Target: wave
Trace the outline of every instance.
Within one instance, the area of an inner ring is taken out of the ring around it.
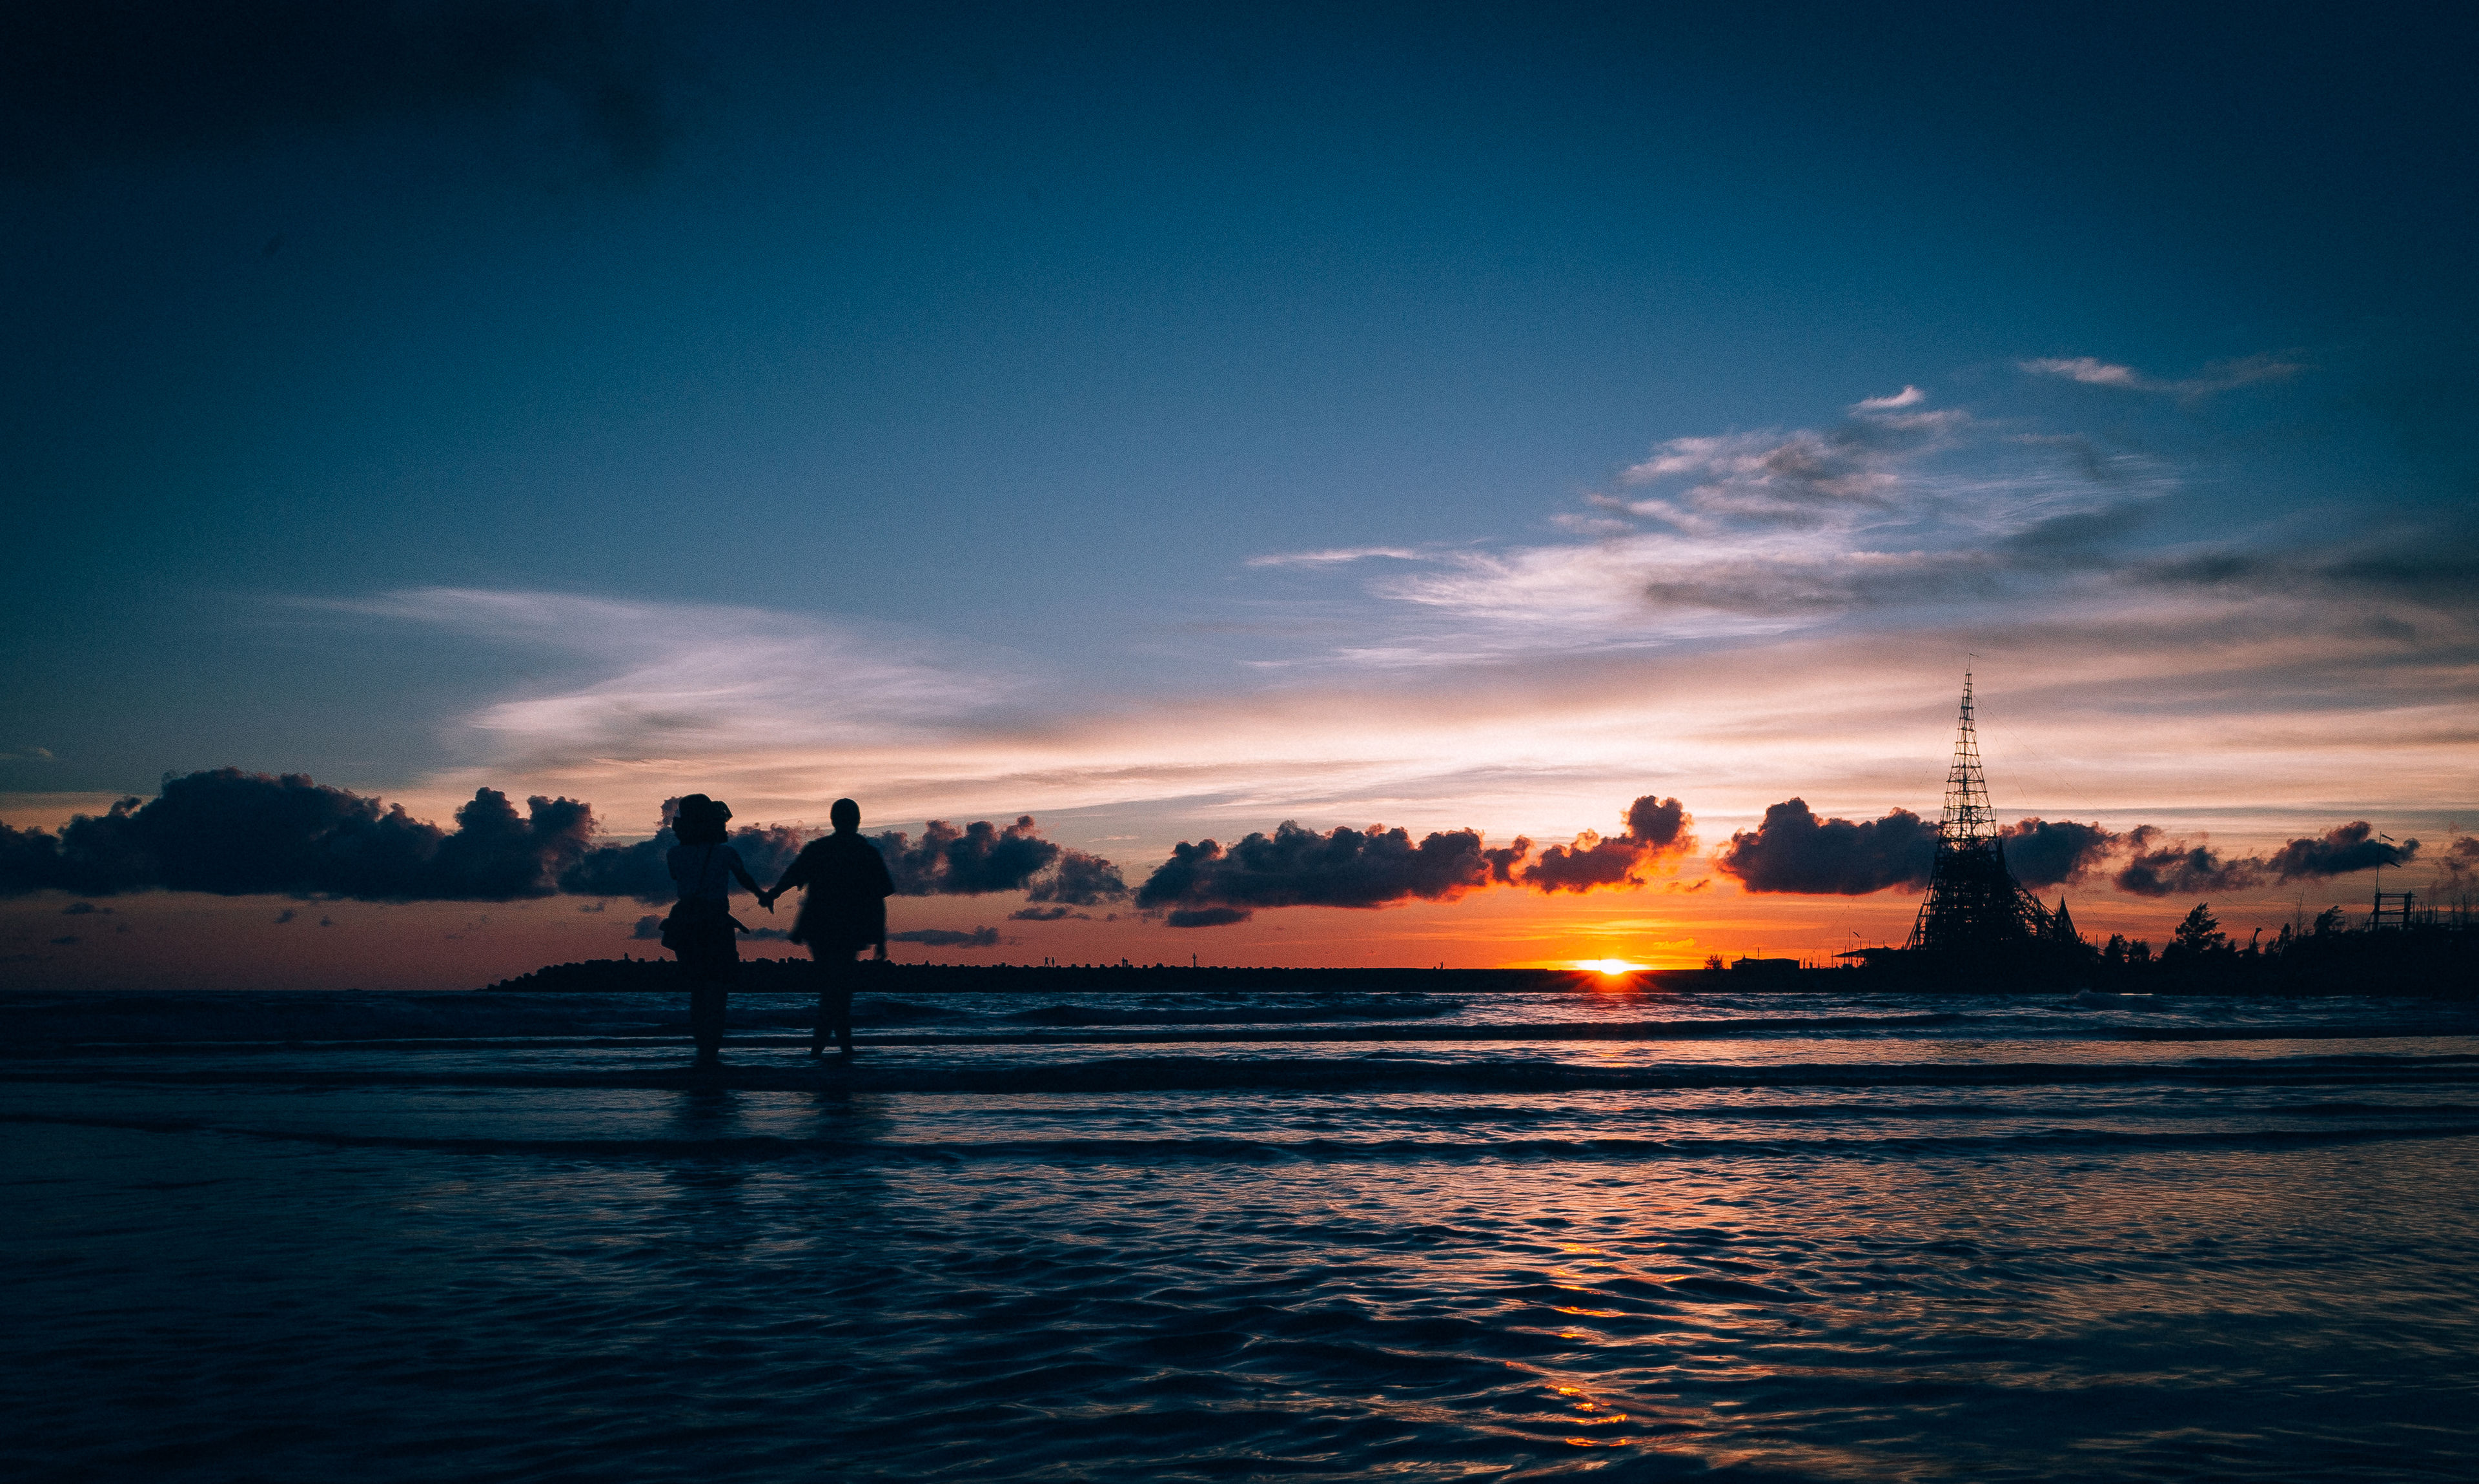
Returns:
[[[1448,1001],[1414,1001],[1404,1003],[1362,1001],[1302,1007],[1237,1006],[1231,1005],[1174,1010],[1157,1006],[1132,1009],[1059,1003],[1009,1012],[995,1018],[1019,1024],[1068,1027],[1096,1026],[1240,1026],[1354,1020],[1364,1021],[1420,1020],[1452,1013],[1465,1007]]]
[[[57,1125],[169,1134],[205,1134],[336,1147],[373,1147],[457,1154],[661,1161],[850,1160],[958,1163],[991,1161],[1129,1163],[1348,1163],[1634,1162],[1733,1157],[1947,1155],[2087,1150],[2265,1149],[2391,1140],[2479,1137],[2479,1118],[2366,1127],[2134,1131],[2043,1127],[2019,1133],[1761,1139],[1519,1139],[1480,1140],[1199,1138],[1185,1139],[1087,1137],[913,1141],[791,1139],[765,1135],[679,1139],[572,1139],[468,1138],[254,1127],[213,1119],[0,1112],[0,1123]]]
[[[1946,1062],[1599,1065],[1515,1060],[1448,1061],[1378,1055],[1344,1059],[1130,1057],[1068,1062],[931,1066],[728,1065],[722,1068],[406,1068],[290,1065],[179,1068],[17,1065],[0,1069],[0,1085],[114,1083],[319,1087],[537,1087],[1022,1094],[1187,1091],[1356,1091],[1405,1088],[1440,1091],[1533,1092],[1807,1087],[2012,1087],[2134,1085],[2248,1087],[2479,1083],[2479,1055],[2400,1056],[2338,1055],[2272,1059],[2203,1059],[2175,1062]]]
[[[1446,1025],[1391,1024],[1250,1026],[1244,1021],[1285,1018],[1274,1014],[1192,1019],[1198,1012],[1092,1012],[1072,1007],[1048,1007],[1005,1017],[1019,1020],[1047,1017],[1060,1031],[955,1031],[860,1036],[856,1041],[864,1046],[950,1047],[1359,1043],[1650,1042],[1731,1039],[1862,1038],[1877,1032],[1963,1031],[1988,1040],[2161,1043],[2396,1039],[2469,1036],[2471,1026],[2431,1024],[2132,1027],[2035,1023],[1955,1014],[1707,1021],[1507,1022]],[[147,1039],[62,1039],[14,1047],[18,1059],[73,1054],[78,1056],[339,1051],[551,1050],[679,1044],[685,1022],[679,1028],[659,1024],[628,1027],[643,1034],[493,1035],[473,1030],[463,1035]],[[767,1035],[761,1026],[735,1031],[731,1043],[746,1047],[804,1045],[808,1038],[802,1017],[765,1023],[804,1025],[801,1035]],[[1086,1025],[1124,1025],[1131,1029],[1075,1030]]]

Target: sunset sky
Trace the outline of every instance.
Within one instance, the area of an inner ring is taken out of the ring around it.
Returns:
[[[2063,889],[2083,930],[2153,936],[2205,897],[2238,933],[2369,896],[2372,875],[2277,853],[2355,823],[2421,848],[2384,883],[2425,890],[2479,818],[2479,420],[2472,17],[2437,8],[1088,7],[152,4],[17,7],[0,25],[1,486],[9,499],[0,822],[48,831],[201,769],[305,775],[442,826],[480,788],[589,802],[604,846],[650,835],[669,796],[711,792],[747,823],[817,829],[848,794],[873,832],[1034,816],[1039,839],[1115,863],[1129,891],[1047,910],[1019,890],[897,897],[894,927],[998,941],[898,944],[911,959],[1476,965],[1829,953],[1904,934],[1919,901],[1907,884],[1758,874],[1732,843],[1795,797],[1823,819],[1935,818],[1967,664],[1998,815],[2101,826]],[[560,959],[649,953],[636,898],[551,891],[528,895],[38,889],[0,898],[0,958],[17,983],[467,986]],[[1507,878],[1351,908],[1205,893],[1149,904],[1141,887],[1183,842],[1235,842],[1284,824],[1532,842]],[[1555,890],[1542,853],[1589,832],[1626,842],[1635,801],[1675,799],[1686,819],[1593,890]]]

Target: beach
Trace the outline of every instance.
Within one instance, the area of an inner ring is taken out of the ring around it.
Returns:
[[[805,1007],[793,995],[739,995],[722,1075],[687,1074],[680,995],[6,996],[14,1051],[0,1066],[12,1287],[0,1458],[16,1477],[611,1479],[820,1477],[1022,1479],[1737,1477],[1771,1479],[2461,1478],[2479,1469],[2473,1196],[2479,1194],[2479,1016],[2470,1005],[2409,1000],[1648,994],[861,995],[853,1068],[807,1062]]]

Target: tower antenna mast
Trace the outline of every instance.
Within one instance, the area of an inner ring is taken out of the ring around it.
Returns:
[[[2055,917],[2018,884],[2005,861],[2002,836],[1991,803],[1977,740],[1973,674],[1967,664],[1955,737],[1927,892],[1907,946],[1940,955],[1972,954],[1985,959],[1996,956],[1992,951],[2014,948],[2047,938],[2062,929],[2063,916]]]

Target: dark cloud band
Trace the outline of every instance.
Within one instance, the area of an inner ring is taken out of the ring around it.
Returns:
[[[595,825],[590,805],[533,795],[522,816],[504,794],[485,787],[457,811],[453,832],[412,818],[402,807],[317,783],[304,774],[273,777],[228,768],[167,779],[155,801],[122,800],[103,815],[74,817],[59,835],[0,826],[0,893],[55,887],[90,895],[154,887],[228,895],[294,894],[386,900],[506,900],[553,894],[563,874],[585,857]]]
[[[2113,857],[2126,857],[2109,882],[2118,890],[2140,896],[2226,893],[2275,882],[2322,879],[2364,869],[2408,863],[2420,848],[2414,838],[2398,845],[2376,838],[2364,820],[2336,827],[2321,835],[2296,838],[2267,857],[2223,857],[2207,844],[2165,842],[2158,828],[2144,825],[2120,834],[2096,824],[2033,818],[2005,828],[1999,836],[2008,864],[2021,883],[2033,888],[2082,883]],[[1756,893],[1860,895],[1890,888],[1919,889],[1928,883],[1936,843],[1936,826],[1900,807],[1876,820],[1818,818],[1801,798],[1771,806],[1756,832],[1736,832],[1716,859],[1717,868]]]
[[[0,825],[0,896],[54,888],[90,896],[151,888],[229,894],[281,894],[389,900],[506,900],[567,893],[665,904],[677,895],[665,858],[678,839],[671,827],[677,801],[667,800],[656,834],[645,841],[599,846],[590,843],[599,827],[589,804],[533,796],[522,815],[500,791],[484,788],[457,811],[452,832],[410,816],[403,807],[294,775],[274,777],[229,768],[167,779],[156,800],[124,799],[101,816],[76,816],[59,834]],[[1004,829],[984,820],[962,828],[933,820],[918,842],[898,832],[877,837],[901,890],[915,895],[1028,891],[1034,901],[1072,908],[1128,895],[1113,862],[1041,838],[1030,815]],[[734,830],[728,840],[761,883],[781,875],[805,840],[788,825]]]

